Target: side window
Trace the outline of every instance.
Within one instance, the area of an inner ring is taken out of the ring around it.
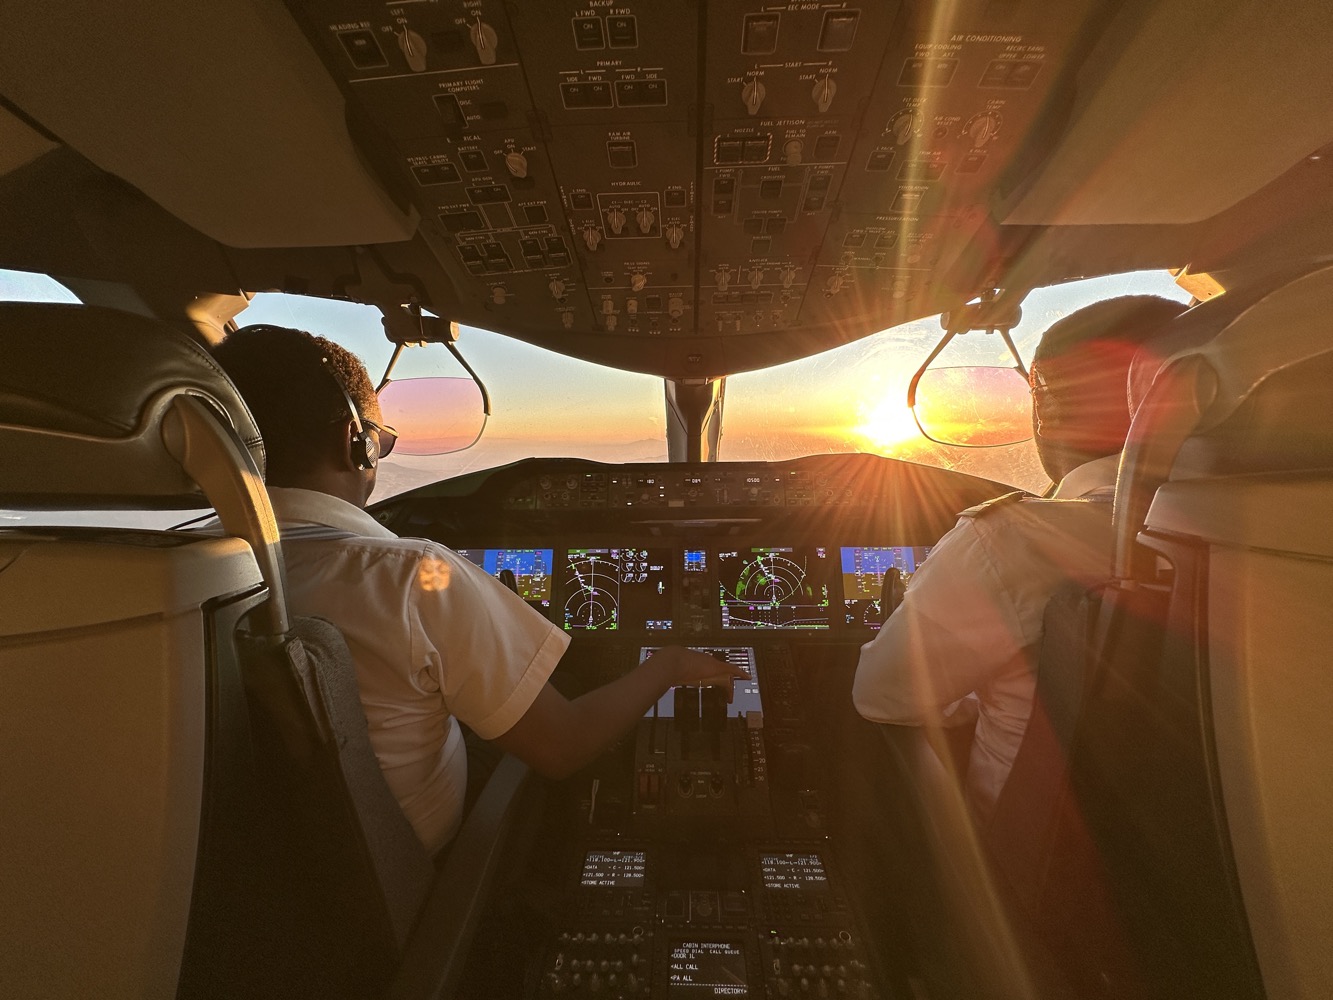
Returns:
[[[49,276],[41,273],[17,271],[0,269],[0,301],[43,302],[57,302],[76,303],[80,301],[76,295],[63,285]]]

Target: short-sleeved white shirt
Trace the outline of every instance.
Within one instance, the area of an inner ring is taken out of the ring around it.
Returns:
[[[324,493],[270,486],[269,492],[281,531],[291,613],[327,618],[343,633],[353,657],[371,743],[389,785],[423,843],[432,853],[446,844],[459,826],[466,787],[466,759],[459,719],[487,740],[505,733],[527,712],[569,644],[567,636],[489,574],[444,546],[428,540],[397,537],[361,509]]]
[[[963,516],[910,579],[903,601],[871,642],[863,645],[852,691],[857,712],[870,721],[908,725],[946,723],[962,698],[976,696],[979,710],[967,776],[968,797],[979,819],[988,818],[1012,767],[1029,719],[1035,690],[1035,669],[1046,605],[1062,583],[1072,581],[1088,588],[1109,577],[1113,543],[1110,503],[1085,498],[1092,493],[1104,498],[1115,482],[1118,454],[1088,462],[1067,474],[1050,500],[1028,499],[1001,505],[978,516]]]

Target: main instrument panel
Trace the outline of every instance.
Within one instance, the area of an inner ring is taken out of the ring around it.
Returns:
[[[867,455],[819,456],[789,462],[605,466],[576,460],[530,460],[397,497],[376,514],[396,531],[438,539],[503,581],[572,638],[552,681],[570,697],[613,680],[666,644],[685,645],[710,655],[745,675],[731,686],[675,687],[649,709],[628,737],[589,768],[552,789],[539,814],[524,821],[531,839],[509,859],[513,874],[482,920],[464,994],[479,997],[609,997],[621,1000],[897,996],[905,981],[864,917],[865,877],[841,848],[835,790],[839,739],[855,718],[850,691],[858,647],[873,637],[889,606],[961,510],[1004,492],[996,483]]]
[[[1092,0],[1070,0],[1056,19],[1029,5],[972,0],[954,5],[947,33],[906,2],[710,0],[571,0],[538,4],[482,0],[287,0],[347,98],[350,129],[390,190],[419,213],[421,234],[459,293],[456,319],[555,347],[577,344],[583,357],[634,359],[634,368],[679,377],[737,371],[804,354],[813,331],[826,346],[957,305],[993,263],[977,249],[995,241],[992,202],[1018,150],[1036,148],[1078,60],[1059,63],[1099,8]]]
[[[571,548],[462,548],[458,553],[507,583],[534,608],[561,623],[567,631],[670,631],[679,628],[695,632],[746,630],[824,630],[862,627],[877,628],[883,619],[881,600],[886,582],[904,585],[930,552],[931,546],[777,545],[726,547],[612,546]]]

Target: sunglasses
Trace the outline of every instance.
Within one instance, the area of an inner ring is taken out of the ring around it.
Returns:
[[[376,431],[379,442],[379,458],[386,458],[391,454],[399,437],[398,433],[393,427],[380,424],[363,416],[361,420],[363,425]]]

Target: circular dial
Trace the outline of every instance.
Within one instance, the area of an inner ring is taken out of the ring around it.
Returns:
[[[805,579],[805,570],[800,564],[783,555],[771,553],[756,557],[744,566],[737,581],[736,596],[743,600],[776,606],[802,593]]]
[[[570,557],[566,583],[567,599],[565,607],[565,621],[570,627],[591,629],[616,627],[619,614],[618,598],[621,569],[619,562],[605,555],[589,554]]]

